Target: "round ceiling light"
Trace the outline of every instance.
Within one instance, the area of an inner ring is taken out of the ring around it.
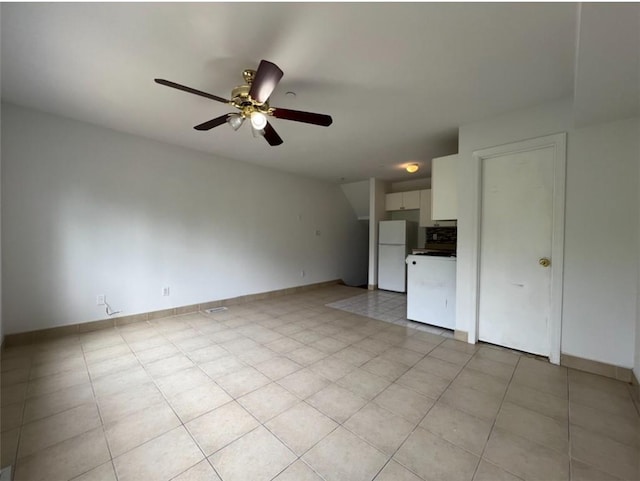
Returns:
[[[411,163],[413,164],[408,164],[406,167],[406,171],[410,173],[414,173],[418,171],[419,169],[419,165],[416,163]]]

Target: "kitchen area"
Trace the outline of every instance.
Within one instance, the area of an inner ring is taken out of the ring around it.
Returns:
[[[457,196],[456,174],[456,155],[433,159],[432,164],[431,189],[386,193],[385,206],[389,220],[379,221],[378,252],[378,289],[406,294],[406,319],[451,331],[455,330],[456,260],[457,234],[456,219]]]
[[[370,256],[369,293],[332,304],[336,308],[400,325],[408,325],[417,329],[453,338],[455,325],[456,269],[457,230],[457,154],[444,157],[433,159],[430,179],[419,179],[384,186],[385,190],[378,198],[379,211],[377,220],[371,217],[370,234],[375,227],[375,249],[370,245],[370,255],[373,249],[377,253],[374,273]],[[376,282],[371,283],[372,273]]]

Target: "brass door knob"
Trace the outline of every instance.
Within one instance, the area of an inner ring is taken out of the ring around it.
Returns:
[[[549,258],[544,257],[539,259],[539,264],[545,268],[550,266],[551,264],[551,262]]]

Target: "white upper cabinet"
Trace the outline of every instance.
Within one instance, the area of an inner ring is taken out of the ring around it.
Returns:
[[[456,220],[445,221],[435,220],[431,219],[432,209],[431,205],[432,201],[432,190],[430,189],[420,190],[420,206],[419,227],[428,227],[441,226],[441,227],[456,226]]]
[[[416,210],[420,208],[420,191],[416,190],[417,191],[413,191],[403,192],[403,208],[407,210],[411,209]]]
[[[458,154],[432,159],[431,204],[431,219],[435,221],[438,220],[457,220],[457,174]]]
[[[402,210],[403,203],[402,200],[402,192],[396,193],[390,193],[386,194],[386,200],[385,207],[387,211]]]
[[[415,210],[420,209],[420,191],[410,191],[406,192],[399,192],[386,194],[386,201],[385,206],[387,211],[404,210]]]

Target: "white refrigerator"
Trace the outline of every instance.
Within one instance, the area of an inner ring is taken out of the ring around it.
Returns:
[[[379,221],[378,249],[378,288],[380,289],[398,292],[406,292],[406,266],[405,261],[406,257],[415,246],[417,239],[417,223],[403,220],[395,220],[391,221]]]

